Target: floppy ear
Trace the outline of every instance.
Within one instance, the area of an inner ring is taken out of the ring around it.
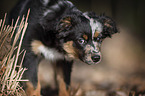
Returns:
[[[118,30],[116,26],[116,22],[115,24],[114,20],[107,16],[103,15],[99,16],[99,21],[101,21],[104,27],[103,28],[103,35],[106,37],[111,37],[113,33],[114,34],[118,32]]]
[[[63,31],[64,32],[70,30],[72,28],[73,20],[72,22],[72,17],[68,16],[69,17],[65,17],[61,19],[57,27],[58,32],[62,32]]]

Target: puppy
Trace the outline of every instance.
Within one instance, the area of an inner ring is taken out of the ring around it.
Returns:
[[[29,68],[28,69],[24,74],[23,78],[29,79],[29,83],[28,81],[27,84],[24,84],[24,88],[26,88],[26,91],[29,96],[35,95],[39,96],[40,94],[40,86],[37,74],[38,74],[38,66],[40,61],[44,58],[48,60],[54,67],[55,75],[56,79],[61,78],[63,79],[66,85],[66,90],[70,84],[70,80],[72,64],[74,59],[79,59],[84,62],[90,65],[98,64],[101,60],[101,54],[100,49],[102,41],[107,37],[111,37],[112,35],[113,34],[118,32],[115,22],[109,17],[104,15],[99,15],[99,16],[92,12],[86,12],[84,13],[77,9],[70,1],[64,0],[20,0],[16,6],[13,10],[11,14],[11,18],[17,18],[18,14],[20,16],[27,13],[28,8],[31,10],[28,23],[29,23],[28,28],[25,35],[22,46],[22,48],[26,50],[26,55],[23,63],[23,67]]]

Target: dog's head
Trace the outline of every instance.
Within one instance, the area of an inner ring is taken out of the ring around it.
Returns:
[[[62,41],[60,42],[63,42],[62,46],[64,50],[68,56],[74,58],[78,58],[84,62],[88,64],[96,64],[100,62],[101,60],[101,54],[100,49],[102,41],[107,37],[111,37],[112,35],[113,34],[118,32],[115,23],[111,18],[104,15],[96,16],[94,13],[90,12],[79,15],[72,15],[63,17],[60,21],[57,27],[58,33],[58,39],[59,37]]]

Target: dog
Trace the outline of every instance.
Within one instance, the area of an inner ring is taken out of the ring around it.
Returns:
[[[29,80],[30,81],[23,85],[26,90],[27,95],[31,96],[36,95],[36,96],[40,96],[40,86],[37,74],[38,74],[38,68],[40,61],[44,58],[48,60],[54,67],[55,74],[56,80],[61,77],[64,81],[66,85],[66,89],[69,87],[70,83],[71,71],[74,59],[78,59],[90,65],[98,64],[101,60],[101,54],[100,49],[102,41],[107,37],[111,37],[114,34],[118,32],[116,25],[116,23],[110,17],[103,15],[97,15],[93,12],[84,12],[84,13],[77,9],[70,1],[66,0],[19,0],[19,1],[15,8],[12,10],[10,19],[15,18],[17,18],[17,16],[21,16],[27,13],[27,11],[30,7],[31,12],[30,13],[28,24],[29,22],[28,28],[24,37],[22,48],[26,50],[26,53],[25,58],[23,63],[23,67],[26,67],[28,70],[24,72],[23,78],[25,78]],[[32,89],[35,91],[30,91]]]

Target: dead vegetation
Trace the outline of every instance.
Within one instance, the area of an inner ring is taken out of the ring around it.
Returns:
[[[3,21],[1,18],[0,23],[0,96],[23,96],[25,93],[22,87],[21,85],[20,87],[20,82],[24,82],[28,80],[23,80],[22,77],[23,74],[26,69],[27,68],[22,68],[22,64],[24,56],[26,51],[25,50],[21,50],[21,46],[24,34],[25,34],[26,29],[28,25],[28,22],[27,22],[30,9],[26,18],[25,20],[24,15],[21,21],[19,20],[20,18],[19,16],[14,26],[13,21],[11,25],[5,25],[6,19],[6,13]],[[20,59],[21,61],[18,65],[18,61]],[[13,41],[12,44],[11,43],[13,37],[14,39]],[[22,55],[22,58],[20,58],[20,55]],[[21,39],[18,41],[19,37]],[[17,46],[17,42],[19,42],[18,44]],[[19,21],[20,23],[20,24],[18,23]],[[17,29],[17,33],[16,31]]]

